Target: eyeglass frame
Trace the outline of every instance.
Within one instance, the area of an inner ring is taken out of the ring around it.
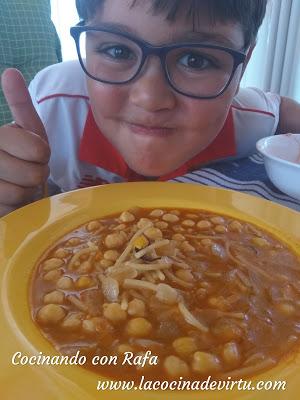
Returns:
[[[214,99],[222,95],[227,89],[232,81],[238,66],[246,61],[247,54],[233,49],[217,45],[204,44],[200,43],[182,43],[159,46],[155,46],[142,39],[138,39],[128,34],[110,29],[98,27],[94,27],[83,25],[85,21],[81,21],[77,25],[70,28],[70,33],[74,40],[75,41],[77,53],[80,64],[87,76],[94,80],[104,83],[115,85],[121,85],[129,83],[135,79],[141,71],[149,55],[155,55],[160,59],[161,65],[166,79],[171,88],[176,92],[187,97],[198,99]],[[225,86],[218,94],[210,96],[200,96],[184,93],[173,84],[168,69],[166,59],[167,55],[170,51],[181,47],[214,49],[223,51],[231,55],[234,61],[230,78]],[[121,36],[135,43],[141,50],[142,56],[139,67],[133,77],[125,81],[118,82],[100,79],[95,77],[88,72],[86,68],[81,55],[79,39],[82,32],[87,32],[92,31],[109,33]]]

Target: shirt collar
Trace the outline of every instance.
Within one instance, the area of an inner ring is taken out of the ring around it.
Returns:
[[[82,138],[80,143],[79,152],[79,160],[102,168],[123,177],[127,181],[139,181],[146,180],[146,178],[136,173],[130,169],[119,152],[117,151],[101,132],[96,123],[90,107],[87,117]],[[161,181],[172,179],[178,176],[181,176],[203,164],[216,160],[232,156],[236,154],[236,148],[234,128],[232,110],[230,109],[228,116],[221,131],[209,146],[180,167],[174,171],[157,179]]]

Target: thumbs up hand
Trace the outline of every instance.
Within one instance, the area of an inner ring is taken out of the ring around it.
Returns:
[[[14,123],[0,127],[0,217],[19,207],[31,200],[38,187],[46,181],[49,174],[48,162],[50,157],[50,151],[44,126],[37,113],[34,107],[28,90],[22,74],[17,69],[7,69],[2,75],[1,80],[2,88],[14,119]]]

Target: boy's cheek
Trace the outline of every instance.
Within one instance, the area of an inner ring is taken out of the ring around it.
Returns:
[[[224,124],[229,111],[232,100],[232,95],[225,95],[218,98],[209,100],[198,100],[187,101],[181,111],[182,119],[185,123],[190,129],[197,130],[206,136],[210,131],[210,136],[216,136],[217,134]]]
[[[116,86],[112,85],[106,85],[96,81],[92,82],[88,79],[88,85],[87,85],[90,98],[90,101],[94,116],[97,122],[103,118],[108,117],[116,116],[121,110],[124,105],[125,94],[123,94],[123,90]]]

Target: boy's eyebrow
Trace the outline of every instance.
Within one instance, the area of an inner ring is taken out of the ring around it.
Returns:
[[[174,34],[170,39],[170,43],[175,42],[181,43],[188,42],[198,42],[204,43],[217,44],[232,48],[236,48],[238,46],[231,40],[226,36],[219,33],[210,32],[204,31],[188,31],[178,35]],[[99,29],[103,28],[110,29],[116,33],[120,33],[129,34],[138,39],[141,37],[135,30],[130,27],[123,24],[117,23],[102,23],[94,27]]]
[[[213,44],[218,44],[232,48],[235,48],[237,45],[229,38],[219,33],[216,33],[204,31],[191,31],[175,37],[173,38],[180,42],[182,41],[199,42],[207,42]]]

